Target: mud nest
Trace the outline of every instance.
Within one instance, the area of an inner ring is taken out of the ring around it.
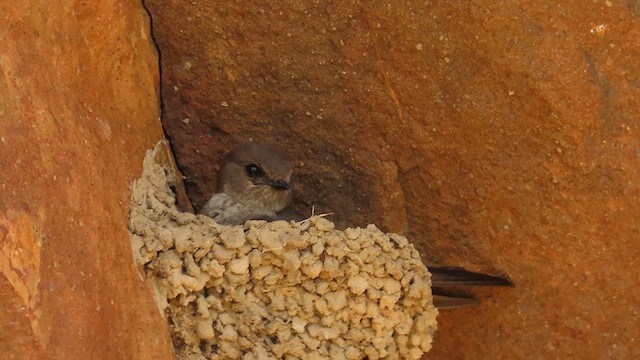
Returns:
[[[134,257],[154,286],[159,306],[168,318],[178,359],[371,359],[418,359],[430,349],[436,325],[437,310],[432,305],[430,277],[415,248],[402,236],[383,233],[373,225],[363,228],[336,230],[330,221],[316,216],[300,223],[250,221],[241,226],[223,226],[204,216],[183,213],[176,209],[174,196],[167,184],[172,178],[161,166],[154,163],[151,152],[145,161],[143,177],[134,184],[130,228]]]

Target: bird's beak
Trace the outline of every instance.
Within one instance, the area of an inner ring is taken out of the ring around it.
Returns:
[[[282,180],[277,180],[273,181],[270,181],[269,184],[271,187],[277,190],[289,190],[290,188],[290,186],[286,181]]]

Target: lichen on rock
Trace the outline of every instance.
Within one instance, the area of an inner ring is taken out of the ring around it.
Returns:
[[[151,152],[145,161],[143,175],[133,186],[133,199],[129,223],[134,257],[154,285],[159,305],[168,318],[177,355],[181,359],[362,359],[419,359],[431,346],[437,312],[432,303],[429,274],[415,248],[403,237],[393,234],[385,234],[373,225],[363,228],[336,230],[330,220],[317,216],[301,222],[283,222],[249,221],[241,226],[223,226],[205,216],[182,213],[175,206],[175,200],[167,183],[171,175],[154,162]]]

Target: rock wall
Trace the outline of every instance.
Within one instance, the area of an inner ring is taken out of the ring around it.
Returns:
[[[640,76],[640,9],[636,2],[590,1],[580,3],[409,1],[226,2],[222,3],[148,0],[162,62],[163,125],[174,147],[195,207],[201,207],[215,187],[216,163],[233,144],[252,138],[279,142],[296,160],[298,207],[335,212],[334,222],[361,226],[373,221],[387,231],[404,233],[426,252],[433,262],[507,274],[516,282],[516,289],[478,292],[483,304],[477,308],[442,313],[430,359],[523,358],[631,358],[639,356],[637,317],[640,292],[636,287],[640,274],[630,271],[637,264],[640,205],[640,141],[638,135]]]
[[[39,1],[2,2],[0,9],[3,19],[0,25],[0,71],[0,187],[2,194],[0,205],[0,359],[172,359],[172,349],[166,323],[157,309],[150,289],[138,274],[133,262],[127,228],[131,181],[140,176],[145,150],[163,137],[159,119],[157,58],[150,36],[149,17],[139,2],[107,0],[98,2],[72,1],[45,2]]]
[[[252,138],[279,142],[297,161],[298,207],[337,212],[333,220],[344,225],[378,224],[383,230],[404,233],[435,262],[507,274],[516,282],[516,289],[478,292],[481,307],[442,313],[430,359],[471,358],[634,358],[640,356],[637,334],[640,274],[636,273],[640,208],[640,140],[638,133],[640,78],[640,8],[636,2],[600,1],[568,4],[477,2],[343,2],[205,3],[149,0],[162,60],[165,129],[174,145],[196,207],[201,206],[215,188],[216,163],[233,144]],[[92,4],[70,0],[53,3],[28,1],[0,5],[4,20],[0,26],[0,169],[0,354],[8,359],[170,359],[172,352],[166,325],[132,263],[126,227],[131,181],[140,174],[144,151],[163,137],[158,121],[157,61],[149,32],[149,21],[141,3],[109,1]]]

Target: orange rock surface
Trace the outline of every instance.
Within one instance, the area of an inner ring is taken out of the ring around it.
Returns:
[[[602,358],[628,359],[640,356],[638,309],[640,302],[638,259],[640,244],[640,145],[638,123],[640,116],[640,8],[633,2],[593,1],[578,3],[540,3],[415,1],[393,2],[235,2],[213,3],[151,0],[147,2],[154,20],[154,33],[162,55],[164,124],[197,209],[215,189],[216,164],[232,145],[251,138],[279,142],[297,161],[298,207],[335,212],[333,220],[343,225],[375,223],[387,230],[403,233],[420,245],[428,261],[509,275],[516,288],[476,291],[482,303],[479,307],[441,313],[433,350],[427,359]]]
[[[333,220],[345,226],[374,222],[386,230],[405,234],[422,249],[426,261],[509,275],[516,288],[477,290],[481,306],[441,313],[431,359],[600,358],[629,359],[640,357],[640,275],[636,268],[640,251],[640,131],[640,7],[634,2],[596,1],[566,4],[483,2],[260,2],[212,3],[147,0],[162,57],[164,122],[197,209],[215,189],[216,163],[233,144],[252,138],[279,142],[297,160],[297,207],[336,212]],[[144,152],[164,136],[158,120],[157,62],[143,5],[110,0],[93,3],[68,0],[54,3],[27,1],[1,4],[0,101],[0,352],[5,359],[171,359],[172,353],[167,326],[133,263],[126,226],[132,180],[139,176]]]
[[[0,204],[0,359],[172,359],[172,348],[166,323],[158,311],[149,288],[139,276],[133,263],[127,225],[131,182],[140,175],[145,151],[163,137],[159,121],[157,57],[150,38],[149,18],[139,2],[107,1],[97,2],[70,1],[50,2],[4,2],[0,7],[3,19],[0,25],[1,48],[0,55],[0,186],[2,197]]]

